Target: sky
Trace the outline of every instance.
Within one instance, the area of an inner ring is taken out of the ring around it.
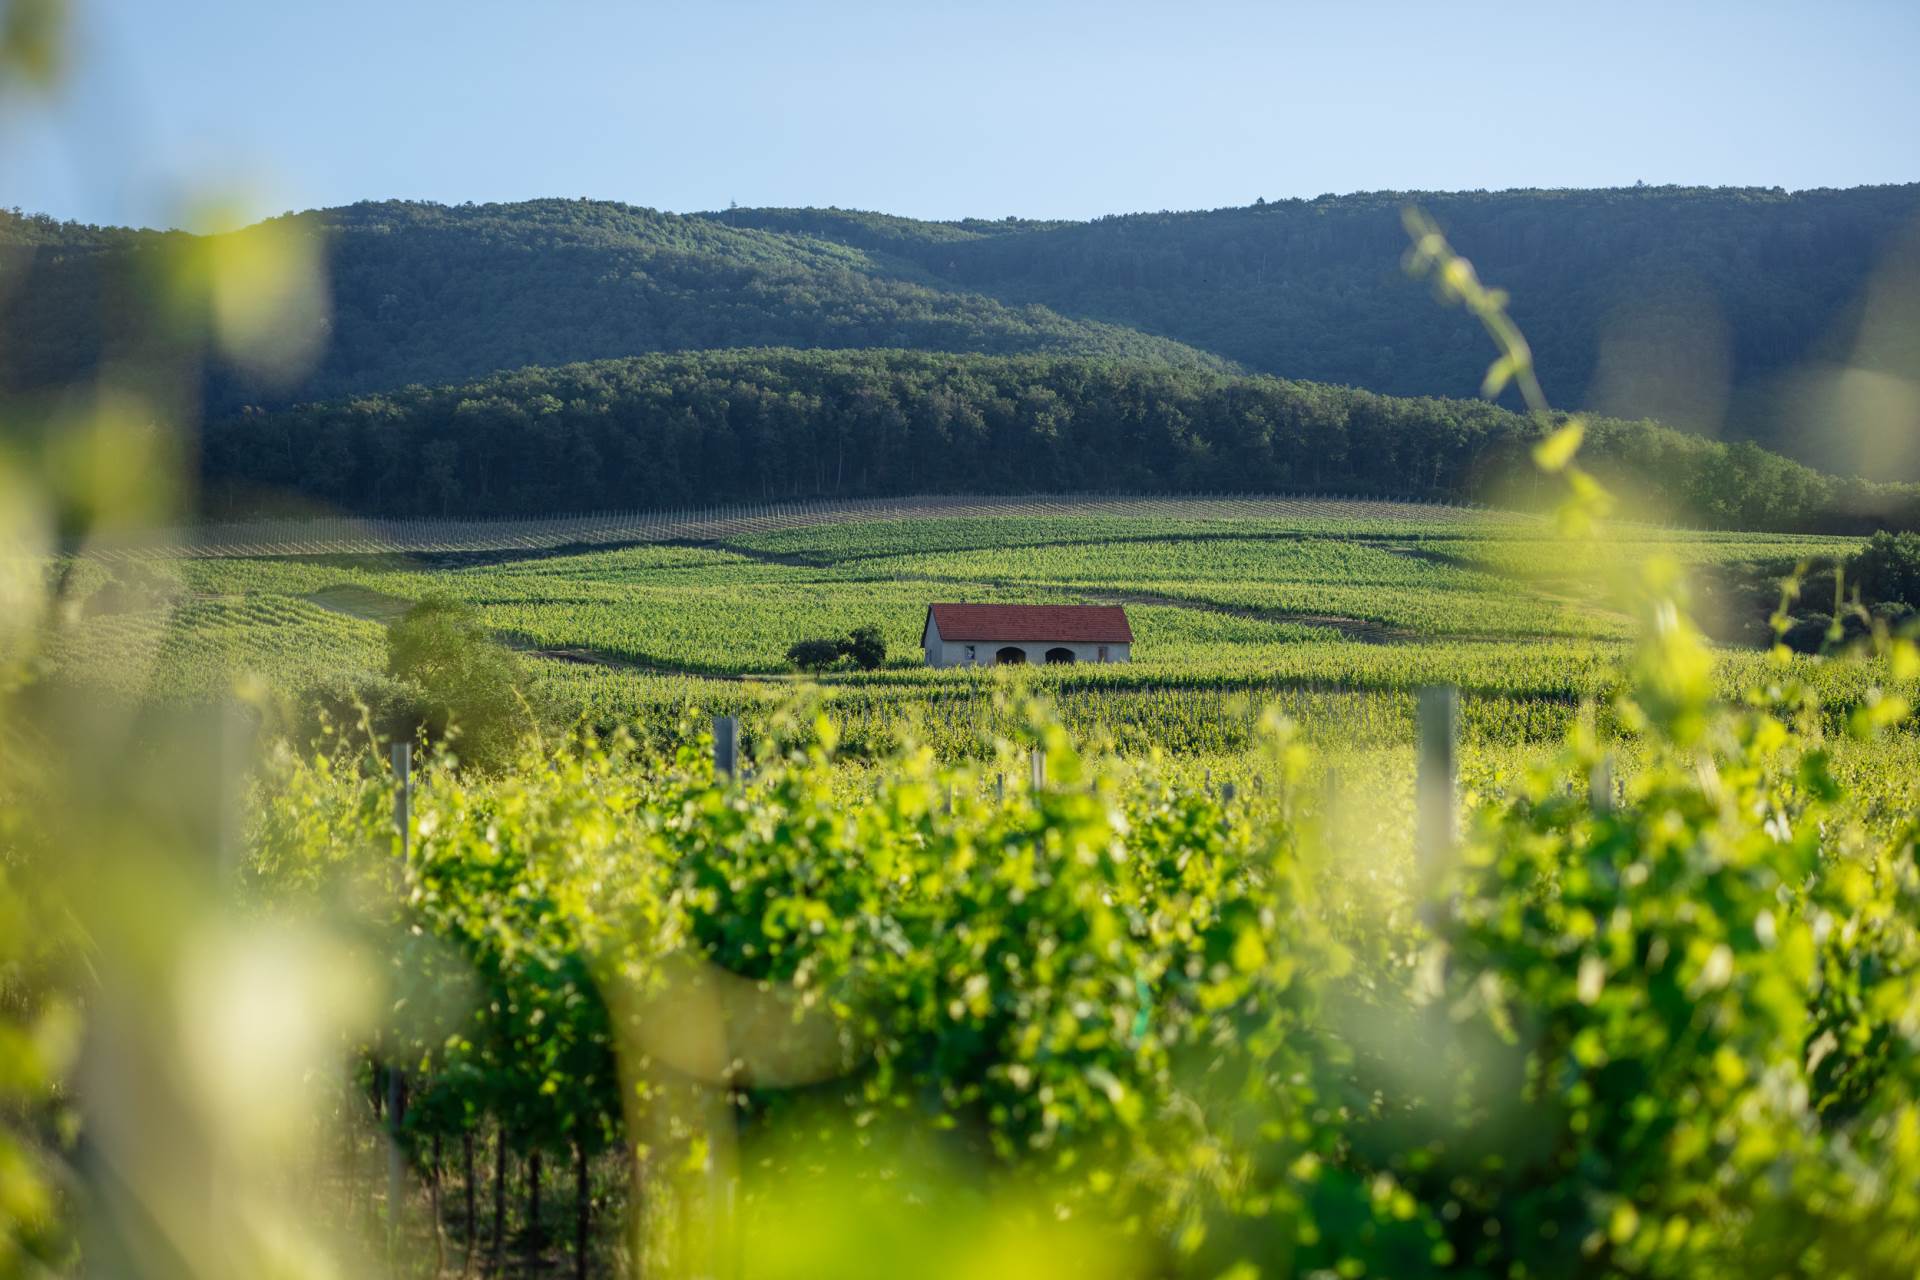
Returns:
[[[1087,217],[1144,210],[1209,208],[1327,192],[1665,184],[1808,187],[1920,181],[1920,0],[1404,4],[1395,0],[966,1],[869,0],[75,0],[69,75],[52,99],[0,94],[0,205],[98,224],[179,226],[212,199],[248,217],[368,199],[407,198],[456,202],[584,195],[685,212],[739,205],[836,205],[924,217]]]

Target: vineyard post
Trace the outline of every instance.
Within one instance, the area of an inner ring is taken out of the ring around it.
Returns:
[[[713,723],[713,746],[715,775],[719,777],[731,778],[737,773],[739,760],[739,720],[737,716],[715,716]]]
[[[1046,782],[1046,754],[1044,746],[1036,744],[1032,749],[1030,757],[1031,788],[1036,793],[1044,789]]]
[[[1436,875],[1449,856],[1457,836],[1459,699],[1457,689],[1451,686],[1422,688],[1419,695],[1417,735],[1416,844],[1418,869],[1425,878]]]
[[[995,776],[994,791],[996,804],[1003,803],[1005,798],[1005,780],[1004,773],[997,772]]]
[[[1604,815],[1612,813],[1614,799],[1614,783],[1611,756],[1603,754],[1593,763],[1589,778],[1590,806],[1597,815]]]

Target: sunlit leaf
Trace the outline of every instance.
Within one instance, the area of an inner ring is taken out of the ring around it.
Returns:
[[[1560,472],[1571,462],[1581,445],[1585,434],[1584,424],[1575,418],[1533,446],[1532,455],[1537,466],[1550,473]]]

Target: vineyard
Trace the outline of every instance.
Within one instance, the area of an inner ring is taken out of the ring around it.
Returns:
[[[1022,518],[1065,516],[1309,519],[1314,517],[1404,519],[1413,513],[1430,520],[1482,514],[1467,508],[1391,499],[1328,498],[1322,495],[1274,496],[1224,495],[1004,496],[940,496],[899,499],[820,500],[634,512],[614,512],[529,520],[350,519],[332,516],[199,524],[185,529],[152,531],[142,538],[102,550],[108,556],[205,556],[435,554],[499,551],[524,552],[664,541],[713,541],[849,523],[979,517]]]
[[[47,756],[98,760],[86,782],[128,800],[109,811],[52,797],[15,839],[94,852],[37,881],[35,892],[79,903],[121,985],[167,1004],[169,973],[145,968],[157,901],[204,901],[195,856],[116,875],[114,850],[212,846],[238,904],[204,908],[186,962],[196,1008],[226,1008],[180,1074],[145,1080],[130,1050],[107,1085],[191,1111],[210,1138],[206,1166],[245,1233],[184,1240],[194,1269],[256,1274],[285,1262],[397,1275],[942,1276],[1908,1276],[1920,1262],[1920,875],[1912,846],[1920,800],[1920,657],[1887,631],[1851,655],[1803,656],[1768,647],[1770,602],[1739,591],[1852,555],[1853,540],[1630,529],[1597,544],[1523,517],[1319,502],[1309,510],[1080,506],[734,526],[604,547],[88,557],[58,563],[66,600],[43,650],[38,696],[59,709]],[[293,732],[311,689],[380,681],[414,603],[450,600],[513,655],[533,730],[504,764],[464,765],[457,733],[403,765],[370,722]],[[926,670],[916,644],[931,599],[1126,603],[1137,662],[1023,671]],[[799,678],[782,656],[795,638],[871,623],[890,650],[880,669]],[[145,1111],[95,1120],[90,1141],[162,1185],[164,1134]],[[1655,555],[1690,571],[1718,642],[1649,601],[1635,567]],[[1431,686],[1460,691],[1435,791]],[[740,756],[713,750],[713,716],[736,718]],[[127,752],[107,707],[135,716],[146,745]],[[53,1258],[71,1239],[50,1226],[27,1246]]]
[[[757,529],[737,515],[699,529],[669,521],[673,537],[602,549],[355,555],[170,556],[88,566],[94,588],[49,655],[60,678],[121,697],[184,705],[227,699],[239,686],[282,706],[325,677],[382,670],[385,627],[417,600],[439,592],[462,599],[521,659],[525,693],[556,740],[581,727],[669,751],[714,713],[741,717],[749,743],[770,735],[799,699],[836,722],[838,772],[856,778],[917,743],[947,762],[982,761],[1021,731],[1020,697],[1038,693],[1081,748],[1139,761],[1157,757],[1181,778],[1249,782],[1258,774],[1259,723],[1270,708],[1288,716],[1299,739],[1391,792],[1408,790],[1416,692],[1436,684],[1460,688],[1465,758],[1493,779],[1508,778],[1586,717],[1615,730],[1610,703],[1633,653],[1630,567],[1663,555],[1699,577],[1757,567],[1772,579],[1853,553],[1858,540],[1621,528],[1605,545],[1562,537],[1539,518],[1379,503],[1096,499],[1025,504],[933,501],[876,515],[867,504],[811,509],[805,521]],[[1132,664],[1001,672],[926,669],[917,646],[926,604],[935,599],[1125,603],[1140,640]],[[783,655],[797,638],[859,622],[879,626],[891,655],[881,670],[832,672],[801,682]],[[1730,641],[1714,650],[1717,688],[1725,698],[1777,677],[1761,646],[1771,599],[1718,623]],[[1857,666],[1794,658],[1794,673],[1833,707],[1857,706],[1875,682]]]
[[[115,656],[120,631],[137,630],[160,659],[138,669],[154,697],[195,699],[219,694],[242,672],[292,691],[327,662],[350,669],[378,649],[379,629],[412,601],[442,591],[477,605],[489,627],[525,654],[531,682],[560,726],[584,718],[597,729],[671,730],[685,712],[744,711],[755,724],[790,693],[785,651],[795,640],[842,622],[878,625],[893,656],[882,671],[824,677],[824,696],[852,722],[898,726],[921,714],[946,754],[966,754],[993,689],[978,673],[925,671],[917,647],[925,605],[934,599],[1125,603],[1142,640],[1129,666],[1031,674],[1075,724],[1180,746],[1192,733],[1160,733],[1161,718],[1214,723],[1235,695],[1326,700],[1338,690],[1392,715],[1302,715],[1307,723],[1404,742],[1406,697],[1424,684],[1453,683],[1470,693],[1469,727],[1496,737],[1557,738],[1570,706],[1609,691],[1632,631],[1618,603],[1617,575],[1655,551],[1701,569],[1833,560],[1854,550],[1854,540],[1642,530],[1600,548],[1555,537],[1543,521],[1456,509],[1370,503],[1188,500],[958,504],[935,500],[876,520],[864,504],[812,511],[809,523],[755,530],[740,517],[606,550],[444,552],[422,556],[293,554],[144,558],[99,571],[160,579],[122,613],[109,606],[77,628],[56,658],[61,670],[126,682]],[[1726,625],[1750,646],[1722,654],[1729,690],[1750,681],[1768,604]],[[275,611],[251,647],[221,621],[227,612]],[[1223,739],[1242,743],[1249,712]]]
[[[1261,727],[1253,785],[1215,786],[1082,755],[1042,708],[1014,709],[1021,737],[978,766],[947,770],[923,752],[892,758],[849,793],[830,724],[789,720],[736,778],[715,773],[701,738],[661,757],[618,737],[481,782],[430,766],[393,825],[394,774],[285,760],[269,778],[249,836],[253,893],[310,920],[342,902],[393,901],[370,936],[364,916],[341,920],[343,954],[388,977],[362,1067],[322,1109],[357,1138],[335,1160],[350,1197],[330,1207],[347,1234],[383,1222],[450,1267],[511,1251],[592,1271],[700,1275],[892,1274],[932,1249],[969,1276],[1015,1247],[1017,1275],[1435,1274],[1903,1274],[1920,1260],[1918,875],[1910,819],[1875,822],[1798,732],[1794,700],[1722,713],[1677,669],[1640,689],[1651,723],[1632,769],[1583,734],[1478,801],[1445,870],[1377,838],[1422,822],[1368,780],[1331,780],[1280,720]],[[403,1156],[382,1199],[379,1134]],[[1919,664],[1905,648],[1885,660],[1904,678]]]

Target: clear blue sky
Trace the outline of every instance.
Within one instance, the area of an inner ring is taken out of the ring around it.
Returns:
[[[1629,0],[1534,4],[1266,0],[1023,0],[696,0],[79,0],[73,76],[56,102],[0,115],[0,203],[87,221],[168,225],[198,191],[241,193],[251,214],[391,197],[476,201],[587,195],[682,211],[741,205],[843,205],[926,217],[1089,216],[1360,190],[1665,183],[1830,186],[1920,180],[1920,0],[1705,3]]]

